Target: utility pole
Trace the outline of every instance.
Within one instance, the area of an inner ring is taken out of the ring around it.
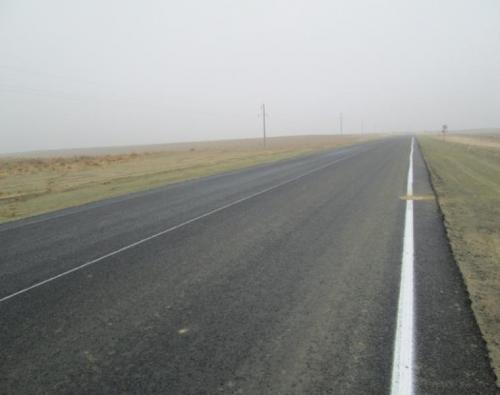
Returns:
[[[340,127],[340,134],[343,135],[343,113],[341,112],[339,117]]]
[[[265,104],[262,104],[262,118],[263,122],[262,126],[263,128],[263,145],[265,149],[266,147],[266,116],[267,116],[265,108]]]

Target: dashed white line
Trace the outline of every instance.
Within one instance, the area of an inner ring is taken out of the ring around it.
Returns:
[[[395,339],[392,371],[391,390],[391,395],[412,395],[414,391],[413,364],[414,356],[414,292],[413,288],[414,244],[413,213],[413,202],[411,198],[413,194],[413,162],[414,138],[412,138],[409,160],[409,166],[407,184],[407,194],[409,198],[406,202],[401,275]]]
[[[263,194],[298,180],[311,174],[322,170],[339,162],[347,159],[355,155],[354,153],[333,161],[323,166],[311,170],[291,179],[284,181],[273,186],[237,200],[212,210],[193,218],[171,227],[118,249],[109,253],[51,277],[8,295],[0,298],[1,303],[34,289],[75,272],[132,248],[187,225],[216,213]]]

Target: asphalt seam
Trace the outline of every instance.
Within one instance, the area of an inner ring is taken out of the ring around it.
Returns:
[[[0,298],[0,304],[27,292],[73,273],[125,251],[168,233],[216,213],[258,196],[294,182],[314,173],[325,169],[335,164],[350,158],[361,152],[355,152],[350,155],[337,159],[324,165],[306,172],[298,176],[244,197],[204,213],[198,216],[185,221],[130,244],[129,244],[111,252],[89,261],[56,275],[35,283],[30,286]]]

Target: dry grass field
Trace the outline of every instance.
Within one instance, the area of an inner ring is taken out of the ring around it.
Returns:
[[[477,146],[489,148],[493,148],[500,149],[500,136],[480,135],[473,136],[471,135],[462,135],[464,136],[456,135],[449,135],[446,137],[446,141],[458,143],[467,145],[472,146]]]
[[[269,138],[266,150],[259,139],[236,140],[129,147],[117,147],[29,153],[22,156],[18,155],[0,156],[0,222],[3,222],[77,205],[105,198],[148,189],[176,182],[290,157],[376,138],[378,136],[298,136]]]
[[[482,332],[486,340],[497,376],[500,380],[500,136],[457,136],[449,135],[444,142],[440,137],[421,136],[419,139],[445,219],[445,223],[454,255],[463,274],[471,299],[473,309]]]

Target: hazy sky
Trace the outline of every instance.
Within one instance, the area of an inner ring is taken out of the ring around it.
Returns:
[[[132,144],[247,137],[260,135],[259,105],[264,101],[269,109],[269,135],[338,133],[338,113],[343,111],[345,132],[360,132],[362,119],[367,131],[379,131],[437,129],[445,122],[452,129],[500,126],[500,0],[303,0],[299,1],[239,0],[162,0],[84,0],[0,0],[0,152],[53,148]]]

